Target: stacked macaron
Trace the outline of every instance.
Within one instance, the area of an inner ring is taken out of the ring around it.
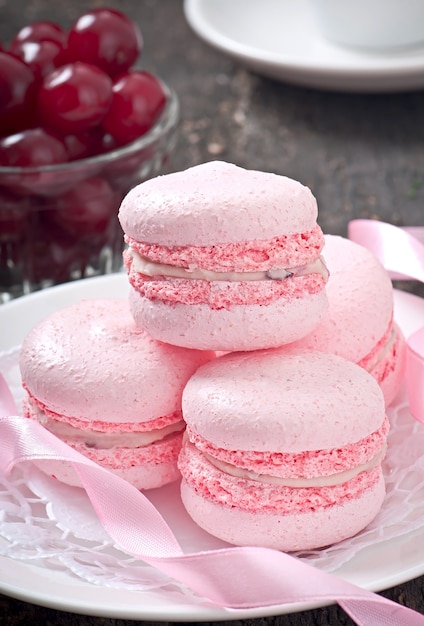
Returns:
[[[212,162],[145,182],[132,190],[124,200],[118,213],[128,246],[124,256],[130,287],[130,308],[136,322],[157,340],[184,347],[229,352],[198,368],[183,390],[182,413],[187,426],[179,459],[182,500],[192,518],[208,532],[238,545],[262,545],[283,550],[298,550],[321,547],[358,533],[378,514],[385,494],[381,463],[385,455],[388,426],[381,384],[389,401],[397,391],[403,373],[402,338],[393,322],[393,296],[390,282],[382,267],[366,252],[340,238],[325,238],[317,222],[317,204],[309,189],[288,177],[243,169],[227,163]],[[368,321],[365,316],[365,302],[379,304]],[[324,251],[328,248],[330,263],[330,286]],[[355,324],[351,324],[355,307],[358,313]]]
[[[21,376],[26,395],[24,402],[24,415],[38,421],[47,429],[84,455],[128,480],[141,490],[159,487],[179,478],[177,463],[185,424],[182,418],[181,403],[182,391],[187,381],[200,365],[214,357],[214,353],[191,350],[165,344],[152,339],[146,332],[135,325],[126,300],[106,299],[87,299],[53,313],[35,326],[25,338],[20,355]],[[69,484],[77,484],[72,470],[64,464],[55,477]],[[43,470],[51,475],[51,465],[48,461],[39,463]]]
[[[324,242],[323,234],[317,222],[317,203],[309,189],[298,182],[283,176],[244,169],[222,162],[211,162],[180,172],[152,179],[134,188],[121,203],[119,217],[128,246],[125,261],[131,286],[130,304],[135,320],[156,339],[185,347],[223,351],[250,350],[279,346],[299,339],[314,329],[327,311],[327,300],[325,289],[328,275],[321,253]]]

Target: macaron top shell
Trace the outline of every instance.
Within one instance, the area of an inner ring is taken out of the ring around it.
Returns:
[[[142,183],[131,190],[124,199],[120,208],[119,217],[124,233],[135,240],[169,246],[205,246],[238,242],[271,239],[277,236],[306,232],[315,228],[318,210],[316,201],[310,190],[299,182],[284,176],[241,168],[225,162],[217,161],[202,164],[180,172],[159,176]]]
[[[326,286],[329,308],[326,316],[313,332],[301,340],[297,345],[306,348],[327,351],[357,362],[370,352],[387,331],[393,315],[393,290],[391,281],[385,269],[370,251],[354,242],[339,236],[325,235],[323,254],[329,273],[329,279]]]
[[[383,395],[375,379],[357,365],[335,355],[289,349],[276,349],[245,353],[229,353],[203,366],[191,377],[183,393],[183,416],[190,429],[215,446],[228,450],[282,452],[297,452],[337,448],[360,440],[380,428],[385,418]]]
[[[145,422],[181,409],[182,390],[187,380],[199,366],[212,358],[213,353],[186,349],[168,345],[153,339],[143,330],[136,327],[126,300],[108,299],[91,300],[87,299],[52,314],[32,329],[23,342],[20,358],[21,375],[24,385],[32,396],[50,410],[63,416],[75,417],[81,420],[118,423]]]

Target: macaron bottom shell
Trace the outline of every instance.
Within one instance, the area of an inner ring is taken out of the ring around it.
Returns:
[[[206,304],[198,304],[170,303],[158,300],[150,300],[142,296],[132,287],[129,297],[130,309],[137,325],[144,327],[153,338],[173,345],[204,350],[235,351],[248,351],[276,347],[293,342],[307,335],[325,316],[327,309],[327,298],[324,289],[315,294],[305,293],[302,297],[282,298],[266,305],[255,304],[235,305],[229,308],[213,309]]]
[[[290,513],[265,511],[252,511],[220,504],[199,494],[184,478],[181,484],[181,497],[188,514],[199,526],[212,535],[232,544],[242,546],[256,546],[270,548],[286,552],[310,550],[325,547],[339,542],[355,535],[366,527],[379,513],[385,494],[384,478],[380,472],[378,480],[371,485],[359,496],[321,509]]]

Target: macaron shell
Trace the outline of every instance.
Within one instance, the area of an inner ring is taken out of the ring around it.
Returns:
[[[380,428],[385,416],[383,395],[375,379],[359,366],[335,355],[298,350],[294,347],[245,353],[231,353],[220,357],[198,369],[188,382],[183,393],[182,406],[184,419],[190,428],[215,446],[229,450],[302,452],[306,450],[326,450],[357,442]]]
[[[120,207],[119,218],[124,232],[136,240],[170,246],[182,245],[209,246],[215,243],[221,244],[272,238],[281,235],[309,231],[314,228],[317,217],[317,203],[310,190],[300,183],[289,178],[270,173],[248,170],[220,161],[214,161],[195,166],[184,171],[157,177],[142,183],[131,190],[124,199]]]
[[[145,330],[137,327],[131,315],[127,300],[102,299],[98,300],[85,300],[52,314],[35,327],[24,340],[20,357],[20,368],[23,382],[32,396],[51,410],[61,416],[75,417],[89,424],[96,421],[116,424],[145,422],[180,410],[182,390],[187,380],[197,367],[213,357],[212,353],[188,350],[160,343],[151,338]]]
[[[137,325],[146,329],[149,334],[156,339],[173,345],[202,350],[227,351],[233,350],[248,351],[279,346],[293,342],[310,332],[325,314],[327,306],[327,298],[324,290],[314,294],[305,293],[303,297],[278,299],[266,305],[255,304],[235,305],[230,308],[212,309],[206,304],[194,304],[170,303],[158,300],[151,300],[142,296],[131,287],[129,298],[130,308]]]
[[[312,512],[291,514],[247,511],[236,507],[225,507],[199,495],[183,480],[181,486],[181,495],[185,508],[194,521],[206,531],[223,540],[236,545],[262,546],[287,552],[312,549],[332,544],[354,535],[363,529],[376,517],[384,500],[385,490],[383,476],[377,482],[358,497],[330,507]]]

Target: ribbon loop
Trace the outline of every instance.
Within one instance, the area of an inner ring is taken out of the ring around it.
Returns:
[[[402,280],[411,279],[424,282],[424,235],[424,228],[418,227],[401,228],[384,222],[362,219],[364,220],[352,220],[348,226],[348,237],[367,248],[378,258],[393,280]]]

